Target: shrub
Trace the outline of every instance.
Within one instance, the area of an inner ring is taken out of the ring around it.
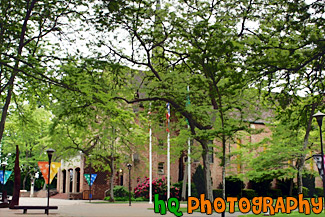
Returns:
[[[292,191],[290,195],[290,186],[292,185],[294,189],[295,183],[294,184],[293,179],[277,179],[276,185],[277,189],[280,189],[282,193],[283,198],[284,197],[288,196],[292,196],[292,192],[293,193]]]
[[[214,189],[213,191],[213,195],[214,199],[218,197],[221,197],[222,199],[223,194],[222,189]]]
[[[309,192],[308,188],[304,187],[302,187],[302,191],[303,197],[308,197],[309,193]],[[294,187],[293,192],[293,196],[296,197],[298,196],[298,187]]]
[[[307,196],[312,198],[315,193],[315,176],[312,174],[306,173],[304,175],[303,173],[302,181],[303,183],[303,187],[306,187],[309,191],[308,190],[308,195],[306,195],[307,198]],[[303,195],[305,196],[305,194]]]
[[[324,188],[320,188],[316,187],[315,190],[315,196],[318,197],[323,197],[324,194],[323,189]]]
[[[159,199],[164,200],[168,199],[167,198],[167,186],[165,178],[164,177],[160,179],[154,179],[152,182],[152,195],[153,199],[155,194],[159,194]],[[138,181],[139,181],[137,186],[136,186],[134,190],[135,198],[137,198],[141,197],[147,200],[149,199],[149,178],[145,177],[142,181],[139,178]],[[180,199],[180,195],[179,188],[174,186],[171,186],[170,191],[170,196],[173,197]]]
[[[114,186],[113,193],[114,191],[114,197],[122,197],[129,196],[129,193],[127,189],[123,186]]]
[[[198,198],[198,194],[197,193],[195,184],[192,181],[191,183],[191,196],[194,197]],[[179,181],[181,182],[178,182],[172,185],[174,186],[174,187],[179,189],[180,198],[181,196],[183,184],[183,181]],[[187,198],[188,192],[188,182],[186,185],[186,196],[185,200]]]
[[[269,196],[273,198],[283,197],[282,196],[282,191],[279,189],[270,189],[270,192],[268,196]]]
[[[256,190],[250,189],[243,189],[242,192],[242,197],[244,197],[250,200],[253,199],[253,198],[258,196],[256,192],[254,191]]]
[[[204,173],[202,165],[199,165],[196,169],[195,173],[193,175],[193,181],[196,187],[196,191],[199,197],[200,194],[204,194],[205,192],[204,177]]]
[[[226,184],[225,182],[226,188],[226,196],[229,197],[241,197],[242,191],[242,190],[245,186],[244,182],[238,178],[233,176],[230,176],[226,177]]]
[[[303,198],[304,197],[309,197],[309,189],[305,187],[302,187]]]
[[[251,187],[256,192],[258,196],[266,196],[271,194],[270,192],[270,188],[272,180],[273,179],[262,179],[264,178],[257,179],[257,178],[250,181]]]

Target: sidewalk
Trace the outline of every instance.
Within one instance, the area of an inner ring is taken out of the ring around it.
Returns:
[[[158,216],[167,217],[175,217],[175,215],[169,212],[165,215],[156,214],[153,210],[148,210],[148,208],[152,208],[155,206],[146,202],[137,203],[133,203],[130,207],[128,203],[93,203],[89,203],[88,201],[80,200],[70,200],[54,199],[50,199],[50,206],[58,206],[58,210],[50,210],[49,215],[44,214],[44,210],[28,210],[27,214],[23,214],[23,210],[10,210],[6,208],[0,209],[0,217],[28,216],[37,217],[55,216],[56,217],[160,217]],[[47,205],[47,198],[20,198],[20,205]],[[193,214],[182,213],[184,217],[221,216],[220,214],[215,213],[211,215],[202,214],[195,211]],[[232,214],[226,213],[226,217],[236,217],[243,214],[237,213]],[[182,204],[182,207],[186,207],[186,204]]]

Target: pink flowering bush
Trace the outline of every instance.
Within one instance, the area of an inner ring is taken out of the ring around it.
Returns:
[[[167,185],[165,177],[160,178],[162,179],[153,179],[152,184],[152,199],[153,199],[155,194],[159,194],[159,199],[166,200],[167,196]],[[135,198],[137,198],[141,197],[145,199],[149,200],[149,187],[150,183],[148,177],[145,177],[145,178],[141,180],[140,178],[137,179],[138,183],[134,190]],[[179,188],[173,186],[172,185],[170,189],[171,195],[169,196],[180,199],[180,192]]]

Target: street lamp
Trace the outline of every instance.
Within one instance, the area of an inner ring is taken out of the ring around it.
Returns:
[[[129,170],[129,206],[131,206],[131,172],[132,164],[127,164],[127,166]]]
[[[49,161],[48,176],[48,192],[47,197],[48,195],[47,201],[47,205],[46,214],[49,215],[49,205],[50,189],[50,176],[51,162],[52,156],[55,151],[54,149],[48,149],[46,150],[48,157]]]
[[[323,196],[323,200],[325,200],[325,175],[324,171],[325,173],[324,166],[324,153],[323,149],[322,134],[322,124],[323,118],[325,115],[325,114],[320,112],[319,110],[317,113],[312,116],[315,117],[319,126],[320,130],[320,134],[321,148],[321,168],[323,176],[322,178],[323,184],[323,191],[324,195]]]
[[[91,164],[91,156],[93,155],[89,155],[89,193],[88,198],[89,196],[89,202],[91,203],[92,196],[91,187],[91,180],[92,176],[91,169],[92,165]]]
[[[3,183],[2,190],[2,201],[3,203],[7,203],[7,196],[4,189],[5,183],[5,169],[8,164],[6,163],[8,162],[2,162],[1,165],[3,169],[3,176],[2,185]]]

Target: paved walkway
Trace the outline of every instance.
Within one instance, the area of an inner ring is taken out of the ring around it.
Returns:
[[[153,204],[149,204],[146,202],[137,203],[133,203],[130,207],[128,203],[89,203],[88,201],[78,200],[70,200],[54,199],[50,199],[50,206],[58,206],[58,210],[50,210],[50,214],[47,216],[64,217],[161,217],[175,217],[175,215],[169,212],[165,215],[156,214],[153,210],[148,210],[148,208],[152,208],[155,206]],[[7,208],[2,208],[0,211],[0,217],[28,216],[37,217],[45,217],[44,210],[28,210],[27,214],[23,214],[23,210],[10,210]],[[20,198],[20,205],[47,205],[47,198]],[[183,217],[221,216],[220,214],[214,213],[210,215],[203,214],[196,212],[192,214],[183,213]],[[232,214],[226,213],[226,217],[236,217],[242,213],[238,213]],[[186,207],[186,203],[181,205],[182,207]]]

